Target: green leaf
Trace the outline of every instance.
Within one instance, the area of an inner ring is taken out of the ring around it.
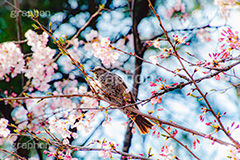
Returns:
[[[35,29],[33,30],[38,30],[39,28],[36,24],[32,24],[32,27]]]
[[[99,5],[100,10],[101,9],[104,9],[105,5],[103,4],[101,5]]]
[[[150,155],[152,148],[153,147],[150,147],[148,153],[148,155]]]
[[[53,93],[51,92],[49,92],[45,94],[49,95],[53,95]]]
[[[83,64],[80,64],[81,69],[84,70],[84,68]]]
[[[52,24],[53,23],[49,22],[49,31],[52,32]]]
[[[34,10],[34,14],[35,18],[38,18],[39,14],[39,11],[35,9]]]
[[[61,37],[59,37],[59,40],[61,44],[64,44],[65,43],[63,38]]]
[[[24,96],[26,97],[30,97],[27,93],[23,93]]]
[[[197,98],[197,96],[196,96],[191,93],[190,92],[190,96],[195,97],[193,98]]]
[[[13,131],[18,134],[19,134],[19,131],[16,129],[13,130]]]
[[[32,11],[28,11],[28,16],[33,18],[34,16],[33,12]]]
[[[39,103],[44,99],[41,99],[36,102]]]

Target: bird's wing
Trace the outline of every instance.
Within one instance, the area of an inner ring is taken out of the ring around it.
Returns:
[[[130,102],[128,102],[129,104],[133,103],[137,103],[136,102],[131,92],[128,88],[127,86],[120,76],[116,75],[118,83],[118,85],[116,86],[123,87],[118,89],[122,92],[120,93],[123,94],[122,96],[126,97],[127,101],[129,98]],[[134,107],[132,108],[138,109],[137,105],[131,107]]]

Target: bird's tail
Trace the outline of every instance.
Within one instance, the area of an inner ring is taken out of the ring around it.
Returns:
[[[142,116],[141,115],[137,115],[135,116],[133,117],[135,118],[132,118],[133,121],[137,127],[141,135],[142,134],[147,134],[149,133],[149,129],[151,129],[154,124]]]

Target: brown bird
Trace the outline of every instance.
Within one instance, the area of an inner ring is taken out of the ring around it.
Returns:
[[[101,94],[108,98],[109,101],[116,104],[120,106],[123,106],[127,104],[136,103],[136,102],[132,94],[129,90],[124,82],[121,77],[101,67],[96,67],[92,70],[91,70],[94,74],[95,78],[97,79],[101,86],[100,86],[103,91],[101,91]],[[128,107],[119,110],[123,111],[122,112],[130,117],[137,127],[140,133],[143,134],[149,133],[149,129],[150,129],[155,125],[142,116],[128,110]],[[136,104],[135,106],[129,106],[132,108],[139,110],[139,109]]]

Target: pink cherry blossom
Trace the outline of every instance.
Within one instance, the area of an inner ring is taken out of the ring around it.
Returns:
[[[5,78],[4,76],[7,74],[12,75],[10,76],[14,77],[18,74],[22,73],[24,71],[24,67],[25,63],[23,58],[23,54],[18,46],[11,42],[7,42],[0,45],[0,80]]]
[[[230,155],[231,159],[232,160],[239,160],[240,159],[237,155],[239,152],[239,150],[238,150],[233,146],[228,145],[226,149],[227,153]]]
[[[173,157],[169,155],[173,153],[173,151],[174,151],[172,146],[167,147],[169,146],[163,146],[161,149],[162,154],[161,152],[160,156],[163,157],[165,158],[163,159],[172,159]]]
[[[105,158],[103,159],[110,158],[112,156],[112,152],[111,151],[103,150],[101,151],[100,151],[98,155],[101,157]]]
[[[10,130],[6,128],[0,128],[0,137],[4,137],[4,138],[8,137],[9,133],[10,135]]]
[[[223,18],[227,19],[229,16],[231,8],[232,9],[239,9],[240,7],[238,3],[240,3],[236,0],[214,0],[214,5],[218,5],[219,7],[219,13]]]
[[[152,63],[156,65],[157,63],[158,65],[158,56],[150,56],[149,59]]]
[[[201,28],[196,35],[196,37],[198,37],[199,38],[201,42],[207,42],[211,41],[210,32],[206,30],[208,29],[205,29]]]
[[[92,45],[92,46],[94,50],[93,53],[94,51],[93,55],[101,60],[104,65],[108,65],[116,63],[116,61],[120,55],[118,52],[114,51],[112,47],[110,47],[110,39],[108,38],[102,38],[101,42],[100,43],[98,42],[94,42]]]
[[[171,8],[167,10],[166,11],[166,18],[169,19],[173,16],[178,15],[178,12],[181,12],[182,13],[184,17],[188,17],[188,15],[189,14],[185,13],[185,4],[180,1],[182,0],[177,0],[174,6]]]
[[[28,61],[27,66],[25,70],[25,75],[28,79],[32,79],[34,87],[40,91],[47,91],[50,86],[50,85],[46,84],[51,80],[53,73],[54,75],[54,69],[57,69],[57,65],[56,63],[52,61],[52,59],[56,52],[56,50],[50,49],[52,48],[46,46],[48,41],[48,34],[44,32],[43,33],[42,35],[39,35],[34,32],[35,31],[29,30],[25,33],[25,35],[28,41],[28,45],[32,47],[31,49],[33,52],[32,54],[32,58]]]
[[[6,128],[8,124],[8,120],[4,118],[1,118],[0,121],[0,128]]]
[[[157,48],[161,49],[160,46],[160,42],[158,40],[154,40],[153,43],[152,43],[155,48]]]
[[[8,120],[4,118],[1,118],[0,121],[0,137],[4,137],[4,138],[8,137],[9,133],[10,135],[10,131],[7,127],[8,123]]]

